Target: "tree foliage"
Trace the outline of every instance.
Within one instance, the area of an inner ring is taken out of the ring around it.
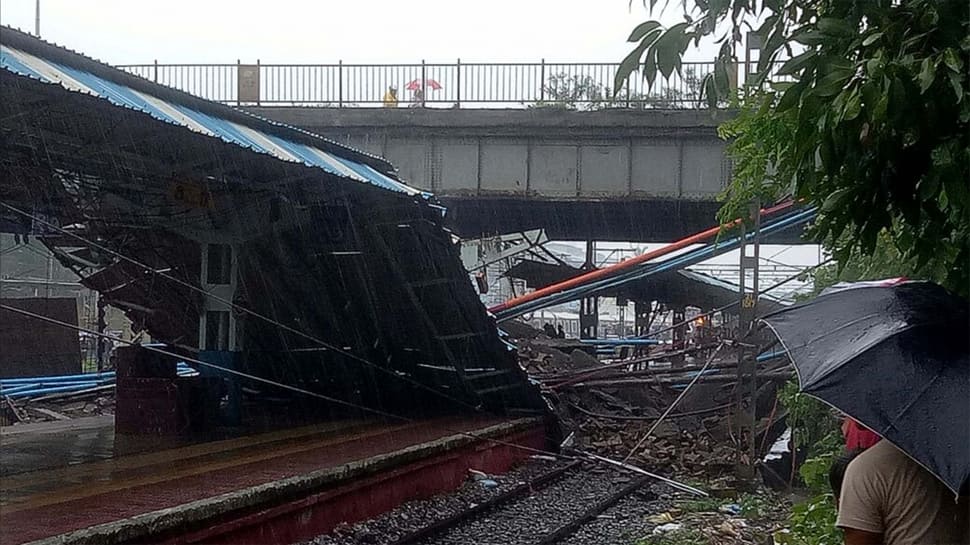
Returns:
[[[790,532],[783,541],[791,545],[836,545],[842,543],[841,532],[836,526],[836,511],[828,478],[829,468],[842,451],[842,438],[839,428],[839,422],[831,408],[815,398],[799,392],[797,381],[789,381],[779,393],[779,399],[787,412],[787,422],[792,430],[797,448],[807,448],[809,457],[799,468],[799,474],[807,490],[812,496],[793,506],[790,518]]]
[[[900,252],[887,233],[883,232],[879,235],[874,250],[868,254],[862,254],[857,250],[853,251],[849,258],[843,263],[826,265],[818,268],[811,275],[813,283],[813,290],[807,297],[814,297],[826,288],[840,282],[851,282],[903,277],[915,280],[933,280],[939,283],[945,281],[947,271],[935,271],[925,266],[919,272],[913,259],[908,259]]]
[[[700,94],[701,78],[693,68],[686,68],[683,73],[683,89],[668,86],[646,94],[628,93],[618,96],[593,77],[560,73],[549,76],[543,88],[545,100],[528,105],[529,108],[554,108],[583,111],[590,111],[614,108],[639,109],[671,109],[684,108]]]
[[[709,104],[732,97],[731,74],[745,30],[755,31],[763,43],[756,74],[738,94],[739,117],[723,128],[722,135],[734,139],[731,149],[738,164],[723,213],[735,217],[755,196],[767,200],[789,195],[816,204],[821,209],[812,234],[831,248],[843,266],[854,256],[873,254],[882,235],[917,269],[966,296],[970,290],[970,14],[970,4],[964,0],[681,0],[685,21],[667,28],[652,20],[639,25],[628,38],[638,45],[623,61],[618,83],[637,70],[649,83],[679,71],[684,51],[705,36],[716,35],[721,44],[714,72],[702,84]],[[652,11],[657,0],[647,2]]]

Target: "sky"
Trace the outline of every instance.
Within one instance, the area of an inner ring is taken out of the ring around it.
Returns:
[[[550,62],[619,62],[632,47],[624,40],[638,23],[651,18],[640,0],[499,0],[481,1],[455,0],[282,0],[266,1],[189,0],[41,0],[41,37],[111,64],[159,63],[227,63],[260,61],[264,63],[383,63],[452,62],[459,57],[464,62],[535,62],[543,58]],[[35,0],[1,0],[0,23],[34,32]],[[713,60],[713,46],[689,55],[689,60]],[[667,25],[683,19],[673,7],[659,16]]]

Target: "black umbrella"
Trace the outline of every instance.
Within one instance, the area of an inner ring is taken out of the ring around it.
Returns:
[[[827,403],[850,416],[896,446],[934,474],[956,493],[968,485],[970,474],[970,374],[968,302],[929,282],[905,282],[892,285],[858,285],[824,294],[810,302],[770,314],[761,320],[775,333],[794,363],[802,391]]]

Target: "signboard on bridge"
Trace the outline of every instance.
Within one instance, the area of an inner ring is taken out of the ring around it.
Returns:
[[[254,103],[259,104],[260,100],[260,70],[258,64],[252,65],[239,64],[237,67],[237,100],[241,103]]]

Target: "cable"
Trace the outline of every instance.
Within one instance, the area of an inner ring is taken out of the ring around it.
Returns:
[[[622,461],[626,463],[655,430],[672,411],[691,388],[696,383],[713,361],[713,360],[725,345],[722,341],[717,347],[704,365],[666,410],[656,420],[650,428],[636,444]]]
[[[380,416],[409,423],[418,422],[414,419],[350,402],[294,386],[289,385],[226,367],[185,356],[150,345],[139,345],[134,342],[115,338],[108,335],[27,311],[6,305],[0,304],[0,308],[9,311],[43,321],[131,346],[135,346],[230,374],[323,400]],[[492,444],[506,446],[528,452],[550,456],[566,460],[575,460],[579,458],[497,439],[481,437],[463,430],[457,430],[444,426],[437,426],[439,429],[478,441],[484,441]],[[590,455],[598,462],[616,465],[614,461]],[[645,471],[628,465],[627,469],[643,472]]]
[[[357,404],[301,388],[215,364],[188,357],[150,345],[140,345],[136,343],[111,336],[41,315],[6,305],[0,303],[0,309],[5,310],[81,332],[104,338],[130,346],[134,346],[181,360],[194,363],[230,374],[312,397],[379,416],[409,423],[419,422],[418,420]],[[437,426],[442,430],[478,440],[482,440],[501,445],[514,447],[525,451],[567,459],[576,459],[556,453],[496,439],[480,437],[466,431],[457,430],[444,426]]]
[[[718,225],[674,242],[657,249],[605,268],[595,270],[543,288],[490,308],[489,311],[497,314],[501,312],[537,299],[573,288],[610,275],[616,272],[636,267],[653,259],[687,247],[693,244],[717,235],[722,231],[722,226]],[[761,214],[768,215],[796,206],[794,201],[789,201],[761,210]],[[730,222],[723,227],[732,227],[740,224],[743,220],[737,219]]]
[[[588,379],[605,371],[615,368],[628,366],[633,363],[638,363],[641,361],[632,361],[622,360],[617,362],[604,365],[597,369],[573,376],[565,381],[556,385],[556,388],[565,386]],[[650,337],[669,331],[686,324],[700,317],[706,317],[725,310],[739,304],[738,300],[698,315],[690,319],[679,322],[658,330],[649,333]],[[806,269],[775,284],[764,291],[775,289],[813,270],[828,264],[834,258],[829,258],[824,261]],[[631,358],[635,360],[638,358]]]
[[[508,320],[527,312],[541,308],[545,308],[593,294],[631,281],[638,280],[659,273],[687,266],[731,250],[740,243],[741,236],[727,241],[710,244],[655,264],[643,264],[629,271],[567,289],[563,291],[548,294],[496,312],[496,319],[500,322]],[[815,214],[814,207],[805,210],[792,213],[767,224],[761,228],[762,235],[768,235],[810,220]],[[554,288],[564,283],[540,289],[545,292],[549,288]],[[753,238],[756,233],[748,233],[745,238]],[[611,269],[601,269],[598,271],[608,271]]]
[[[575,404],[567,402],[570,407],[584,414],[593,418],[608,419],[626,421],[650,421],[657,420],[659,416],[646,416],[618,415],[594,412],[585,409]],[[704,409],[672,414],[667,416],[668,419],[681,418],[706,414],[721,411],[732,407],[734,403],[730,403]]]
[[[170,280],[178,284],[198,292],[214,300],[239,310],[251,316],[265,321],[289,332],[311,341],[323,347],[341,354],[354,361],[378,370],[383,373],[433,393],[443,398],[478,412],[482,412],[481,408],[465,402],[427,385],[383,367],[332,344],[295,329],[240,305],[212,294],[197,286],[178,278],[157,270],[107,247],[103,246],[21,210],[1,201],[0,204],[12,211],[32,219],[55,230],[79,240],[86,244],[115,256],[154,274]]]

